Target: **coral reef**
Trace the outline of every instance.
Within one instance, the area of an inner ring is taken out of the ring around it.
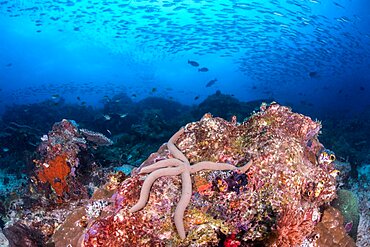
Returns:
[[[156,246],[174,245],[179,246],[208,246],[222,243],[226,246],[249,245],[289,246],[301,244],[309,236],[320,219],[320,207],[332,201],[336,195],[336,176],[331,158],[326,162],[318,162],[324,148],[317,138],[321,125],[307,117],[294,113],[289,108],[274,103],[261,105],[261,110],[242,123],[237,123],[234,117],[232,122],[206,115],[200,121],[187,124],[182,132],[153,154],[127,179],[119,185],[115,194],[114,209],[107,216],[99,218],[89,226],[84,236],[84,246],[117,246],[128,245],[145,246],[149,244]],[[244,167],[251,159],[250,168],[235,174],[236,170],[199,170],[190,174],[190,179],[182,180],[177,176],[155,176],[146,205],[134,210],[130,210],[138,201],[141,188],[150,175],[146,175],[146,170],[162,172],[169,166],[175,166],[187,160],[190,165],[212,162],[212,164],[225,163],[235,167]],[[172,219],[179,199],[182,183],[187,183],[187,188],[191,187],[189,202],[184,213],[183,221],[186,237],[178,235]]]
[[[357,246],[370,246],[370,233],[369,235],[370,229],[370,174],[369,176],[370,164],[363,164],[357,168],[358,176],[357,181],[352,184],[351,191],[354,191],[358,199],[359,203],[360,218],[358,226],[357,237],[356,242]]]
[[[122,172],[108,175],[114,168],[101,166],[100,161],[112,165],[118,156],[117,168],[129,173],[132,167],[123,161],[143,156],[141,150],[147,146],[144,141],[138,149],[132,146],[135,134],[125,134],[114,137],[115,143],[102,134],[79,128],[73,121],[63,120],[55,124],[50,132],[42,137],[35,163],[30,192],[22,197],[15,195],[5,202],[8,209],[8,220],[4,233],[12,247],[22,240],[30,242],[30,246],[146,246],[283,246],[327,246],[334,241],[351,247],[354,242],[347,234],[354,226],[353,222],[341,219],[340,213],[328,206],[336,196],[338,182],[343,183],[348,172],[344,175],[338,172],[342,165],[335,161],[335,154],[324,147],[317,138],[322,124],[303,115],[292,112],[289,108],[273,103],[261,105],[260,110],[239,124],[237,116],[230,116],[230,121],[207,114],[198,121],[188,123],[170,139],[132,171],[130,178]],[[365,199],[360,199],[360,222],[357,235],[360,243],[367,243],[366,232],[369,217],[364,205]],[[160,133],[163,127],[169,133],[173,125],[166,122],[153,133]],[[165,136],[148,138],[155,143]],[[105,156],[97,151],[99,146],[103,146]],[[150,109],[150,117],[156,112],[161,113],[155,109]],[[149,132],[151,122],[144,129]],[[154,117],[153,122],[162,121]],[[107,162],[104,157],[112,157]],[[102,181],[108,181],[102,187]],[[134,155],[135,148],[139,154]]]
[[[334,163],[335,169],[339,171],[337,178],[338,188],[341,188],[347,184],[349,179],[350,179],[351,169],[351,164],[347,162],[343,162],[336,160]]]
[[[360,214],[360,218],[358,228],[356,245],[359,246],[370,246],[370,233],[369,235],[370,229],[370,202],[369,197],[364,203],[363,209],[361,210]],[[368,193],[368,198],[369,196],[369,191]]]
[[[332,207],[328,207],[323,213],[321,221],[317,224],[315,228],[313,233],[314,239],[316,246],[323,247],[330,247],[334,246],[343,247],[352,247],[356,246],[356,245],[353,239],[347,235],[346,231],[343,225],[344,221],[343,217],[340,212],[340,211]]]
[[[183,224],[183,220],[184,212],[191,199],[192,191],[192,184],[190,175],[203,170],[237,170],[242,173],[246,172],[252,164],[251,162],[240,168],[226,163],[205,162],[201,162],[191,165],[188,160],[176,147],[174,143],[185,130],[181,129],[168,141],[167,145],[168,149],[175,158],[173,159],[168,159],[159,161],[149,166],[141,167],[139,174],[143,174],[150,173],[145,180],[142,187],[139,201],[130,210],[130,212],[135,212],[143,208],[147,202],[151,188],[155,180],[163,176],[172,176],[181,174],[182,194],[179,202],[176,208],[174,217],[177,230],[181,238],[185,239],[185,232]]]
[[[64,119],[62,121],[54,124],[51,131],[42,137],[42,142],[39,146],[38,150],[41,158],[34,161],[36,165],[35,175],[32,180],[38,193],[43,193],[52,201],[59,203],[72,199],[80,199],[88,197],[88,190],[82,184],[77,177],[76,173],[80,165],[80,159],[79,154],[82,150],[86,150],[88,146],[87,141],[91,142],[95,145],[102,146],[111,145],[113,142],[102,134],[83,129],[79,130],[75,122]]]
[[[74,121],[64,119],[54,124],[52,130],[41,138],[42,141],[38,147],[38,158],[33,161],[35,165],[28,186],[19,187],[19,192],[9,194],[1,205],[7,208],[0,211],[5,221],[4,233],[8,240],[10,246],[44,246],[52,236],[59,240],[56,230],[65,220],[69,212],[77,212],[79,207],[85,204],[87,215],[87,221],[100,215],[100,208],[106,206],[107,202],[91,197],[91,193],[104,182],[108,180],[109,169],[104,169],[93,160],[89,150],[96,147],[111,144],[111,140],[99,133],[84,130],[82,134]],[[116,181],[122,181],[123,175],[114,175]],[[109,199],[113,193],[100,193]],[[80,236],[82,232],[75,231],[76,235]]]
[[[368,109],[363,112],[357,114],[353,116],[343,117],[343,114],[334,115],[323,118],[324,128],[321,140],[326,146],[330,146],[333,151],[337,154],[340,154],[344,161],[350,162],[355,169],[355,165],[359,165],[363,163],[370,163],[370,155],[368,151],[370,149],[369,132],[370,123],[368,120],[370,116],[369,110]]]
[[[264,102],[267,100],[258,100],[246,102],[241,102],[235,97],[223,93],[218,89],[214,94],[210,95],[202,102],[196,107],[192,108],[192,113],[196,119],[200,119],[206,112],[211,112],[215,116],[220,117],[226,119],[230,119],[234,115],[241,119],[246,117],[260,106],[262,102]],[[267,101],[273,101],[271,99]]]
[[[343,216],[344,220],[344,223],[347,228],[346,230],[352,238],[356,239],[360,215],[359,209],[358,200],[354,193],[348,190],[341,189],[343,190],[337,190],[337,195],[338,197],[333,201],[331,205],[335,208],[339,210]]]
[[[0,230],[0,246],[4,246],[5,247],[9,246],[9,241],[5,236],[3,233],[1,227]]]
[[[43,244],[43,237],[41,232],[31,227],[29,227],[20,223],[16,223],[16,224],[4,229],[4,234],[7,238],[10,244],[10,246],[42,246]]]

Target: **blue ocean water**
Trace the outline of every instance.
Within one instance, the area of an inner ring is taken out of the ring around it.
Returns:
[[[346,0],[326,1],[322,0],[254,1],[196,1],[190,0],[178,1],[84,1],[62,0],[58,1],[4,0],[0,4],[0,89],[1,107],[15,103],[30,103],[49,99],[53,95],[59,95],[69,102],[77,102],[77,96],[89,105],[98,105],[102,98],[124,92],[138,100],[152,95],[174,99],[186,105],[196,104],[217,90],[245,101],[266,98],[270,98],[312,114],[323,112],[331,114],[357,112],[369,107],[370,33],[369,27],[370,19],[370,3],[365,0],[352,1]],[[199,62],[199,67],[192,67],[187,60]],[[214,85],[206,87],[208,81],[218,79]],[[208,68],[209,72],[199,72],[200,66]]]

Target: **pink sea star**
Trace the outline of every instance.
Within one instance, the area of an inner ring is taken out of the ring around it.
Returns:
[[[167,144],[168,149],[175,158],[168,159],[159,161],[151,165],[141,168],[139,174],[149,174],[145,179],[141,189],[139,201],[129,210],[131,214],[144,208],[149,198],[150,191],[153,184],[159,177],[166,176],[176,176],[181,174],[182,186],[182,193],[174,214],[174,222],[178,233],[181,239],[185,239],[186,235],[183,220],[184,213],[186,208],[190,202],[192,194],[192,183],[190,174],[203,170],[238,170],[243,173],[247,171],[252,164],[252,160],[242,167],[237,167],[233,165],[225,163],[219,163],[208,161],[201,162],[190,165],[189,161],[181,151],[174,144],[180,135],[184,133],[184,128],[182,128],[171,137]]]

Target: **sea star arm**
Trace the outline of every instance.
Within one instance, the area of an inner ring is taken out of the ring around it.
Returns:
[[[219,163],[208,161],[202,161],[191,166],[191,173],[195,173],[202,170],[233,170],[237,169],[237,167],[233,165],[225,163]]]
[[[237,167],[233,165],[226,163],[219,163],[208,161],[202,161],[191,166],[190,169],[191,173],[195,173],[202,170],[239,170],[244,173],[245,172],[249,169],[252,164],[252,161],[250,161],[245,165],[241,167]]]
[[[174,143],[177,141],[180,136],[180,135],[184,133],[184,129],[183,127],[171,137],[167,144],[167,146],[172,155],[176,158],[186,163],[190,163],[189,162],[185,155],[176,147]]]
[[[180,166],[180,167],[169,168],[165,168],[157,170],[148,175],[145,180],[143,184],[141,189],[139,201],[128,211],[132,213],[141,210],[146,204],[149,198],[150,191],[152,186],[156,179],[163,176],[173,176],[181,174],[184,170],[184,166]]]
[[[192,183],[190,174],[190,170],[186,170],[181,174],[182,182],[182,192],[180,200],[176,208],[174,216],[174,220],[176,228],[181,239],[185,239],[186,235],[186,234],[183,221],[184,213],[186,209],[186,208],[190,202],[192,194]]]
[[[251,159],[247,164],[241,167],[237,167],[237,169],[241,171],[243,173],[244,173],[248,170],[250,170],[248,169],[252,166],[253,162]]]
[[[162,168],[170,167],[179,166],[183,164],[180,160],[171,158],[172,159],[161,160],[151,165],[143,167],[140,169],[139,174],[143,174],[150,173],[155,170]]]

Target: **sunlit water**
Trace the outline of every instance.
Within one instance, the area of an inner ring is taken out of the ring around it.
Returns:
[[[112,1],[83,0],[77,1],[9,1],[0,2],[0,78],[2,106],[13,103],[28,103],[50,98],[56,94],[74,103],[78,97],[90,104],[97,105],[103,97],[125,92],[135,100],[152,95],[174,99],[186,104],[195,104],[217,90],[233,95],[244,101],[262,98],[270,98],[292,106],[298,106],[312,112],[340,110],[344,112],[359,110],[368,106],[370,59],[370,13],[370,4],[367,0],[351,1],[290,0],[252,1]],[[217,78],[215,85],[206,88],[207,82]],[[188,65],[188,60],[199,62],[199,67]],[[201,67],[209,68],[209,72],[198,72]]]

